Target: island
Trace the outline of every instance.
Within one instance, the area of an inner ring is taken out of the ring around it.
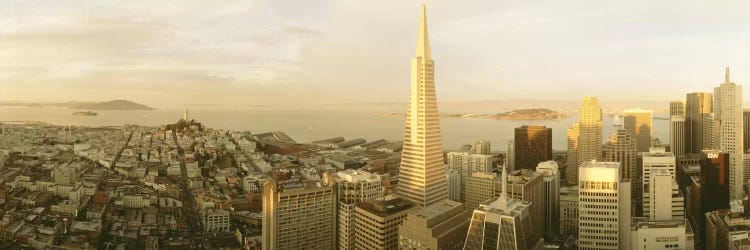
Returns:
[[[485,119],[508,120],[551,120],[567,118],[567,114],[544,108],[537,108],[533,109],[519,109],[507,112],[492,114],[480,114],[448,113],[441,113],[440,116],[446,118],[480,118]],[[405,116],[405,113],[381,113],[377,115],[383,117]]]
[[[154,110],[153,108],[137,103],[131,101],[125,100],[114,100],[110,101],[93,103],[82,103],[77,105],[71,106],[71,108],[78,109],[101,110]]]
[[[567,118],[566,114],[544,108],[537,108],[535,109],[524,109],[514,110],[509,112],[499,113],[492,116],[493,119],[508,120],[552,120],[556,119]]]
[[[85,111],[81,112],[74,112],[73,115],[80,116],[95,116],[99,115],[95,112],[88,111]]]
[[[155,110],[155,109],[144,105],[127,100],[114,100],[102,102],[83,102],[75,101],[63,102],[47,103],[25,102],[3,101],[0,100],[0,107],[26,107],[33,108],[58,107],[76,109],[99,110]]]

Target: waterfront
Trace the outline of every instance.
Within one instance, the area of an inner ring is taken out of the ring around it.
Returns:
[[[189,110],[190,117],[212,128],[230,130],[248,130],[254,133],[274,131],[283,131],[299,142],[305,142],[337,136],[342,136],[348,139],[359,138],[370,140],[379,139],[402,140],[403,134],[404,118],[399,116],[387,116],[377,115],[384,113],[403,112],[403,110],[385,109],[278,109],[256,108],[204,108]],[[559,120],[530,121],[499,120],[475,118],[441,118],[441,126],[444,149],[453,149],[480,139],[490,140],[495,151],[503,151],[507,141],[513,138],[514,128],[524,125],[543,125],[553,128],[553,149],[562,150],[567,148],[566,129],[579,118],[575,114],[567,118]],[[73,116],[74,109],[60,108],[0,107],[0,121],[37,121],[60,125],[93,126],[117,126],[125,124],[133,124],[147,126],[156,126],[174,122],[182,117],[183,110],[175,109],[144,111],[125,111],[97,110],[98,116]],[[653,119],[654,136],[661,139],[663,143],[668,143],[668,120]],[[603,141],[617,128],[612,125],[612,118],[604,116]],[[655,117],[664,115],[655,113]]]

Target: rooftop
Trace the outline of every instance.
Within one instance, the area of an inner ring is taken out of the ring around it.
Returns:
[[[385,197],[373,200],[365,201],[356,206],[364,210],[382,217],[384,217],[415,207],[416,205],[407,200],[401,198],[391,195]]]

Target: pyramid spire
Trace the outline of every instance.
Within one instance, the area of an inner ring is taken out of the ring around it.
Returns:
[[[725,75],[725,83],[730,83],[730,73],[728,65],[726,68]]]
[[[426,8],[423,3],[421,14],[419,28],[416,51],[415,56],[418,57],[422,57],[425,59],[431,59],[430,45],[427,27],[426,12]]]

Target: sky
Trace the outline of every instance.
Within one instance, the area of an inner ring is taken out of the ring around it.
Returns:
[[[158,107],[213,105],[298,105],[344,103],[387,103],[408,101],[410,61],[415,52],[420,4],[426,4],[432,54],[435,61],[437,95],[440,102],[516,99],[577,100],[586,95],[596,96],[601,100],[667,100],[683,98],[686,92],[709,91],[724,80],[724,67],[730,66],[733,81],[739,84],[750,83],[750,1],[578,1],[502,1],[322,0],[318,1],[262,0],[159,0],[98,1],[82,0],[51,1],[33,0],[0,0],[0,101],[98,101],[126,99]]]

